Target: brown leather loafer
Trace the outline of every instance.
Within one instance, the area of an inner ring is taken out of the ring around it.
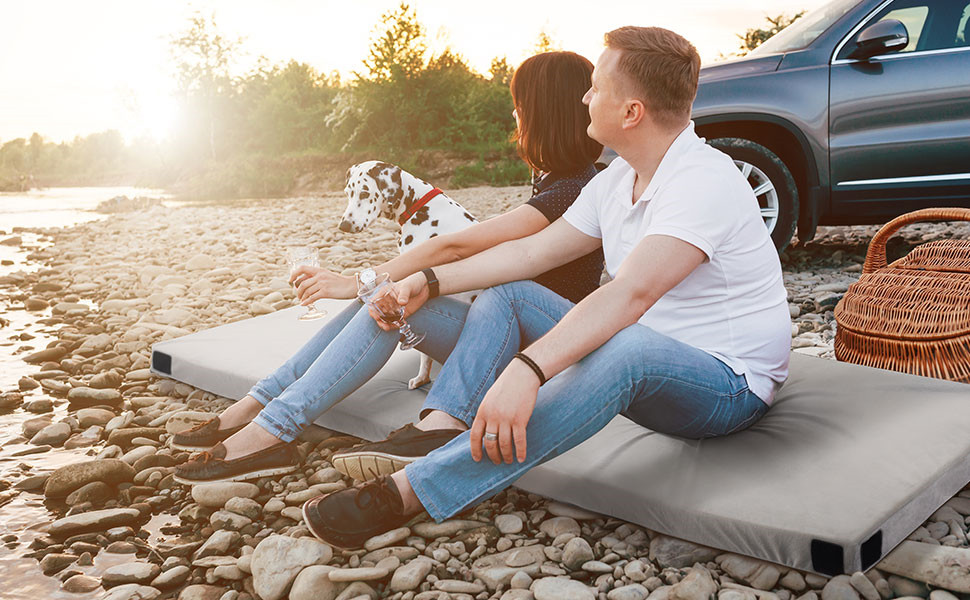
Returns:
[[[412,518],[404,514],[402,497],[392,479],[387,476],[343,490],[308,500],[302,507],[304,520],[311,533],[320,540],[342,549],[360,548],[369,538],[402,526]]]
[[[176,482],[190,485],[215,482],[240,481],[289,473],[297,469],[301,461],[301,457],[294,443],[280,443],[266,449],[232,460],[224,460],[227,452],[223,444],[219,443],[209,451],[198,454],[185,463],[176,467],[173,477]]]
[[[216,417],[173,436],[171,440],[171,447],[175,449],[193,451],[201,451],[208,450],[242,429],[245,425],[227,429],[220,429],[220,417]]]

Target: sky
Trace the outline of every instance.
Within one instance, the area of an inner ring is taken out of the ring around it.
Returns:
[[[174,0],[0,0],[0,143],[39,132],[48,141],[59,142],[106,129],[118,129],[128,141],[142,134],[164,139],[175,115],[174,82],[170,44],[172,37],[185,29],[192,14],[214,15],[221,33],[231,38],[243,38],[240,73],[250,69],[261,54],[275,64],[293,59],[310,64],[323,74],[338,71],[345,75],[359,69],[381,15],[396,8],[400,0],[200,0],[181,2]],[[540,32],[546,32],[561,48],[578,52],[595,62],[602,49],[603,33],[622,25],[662,26],[679,32],[694,43],[705,63],[738,48],[738,33],[764,24],[766,15],[789,14],[823,5],[825,0],[650,0],[491,0],[475,3],[450,0],[410,0],[430,39],[430,49],[437,53],[449,45],[479,71],[486,72],[493,56],[505,56],[513,66],[530,55]]]

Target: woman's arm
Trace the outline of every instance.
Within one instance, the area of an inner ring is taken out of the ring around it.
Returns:
[[[510,240],[524,238],[545,228],[550,223],[539,210],[529,205],[522,206],[457,232],[437,236],[374,268],[378,273],[387,272],[395,282],[423,269],[461,260]],[[304,268],[306,277],[297,287],[297,296],[305,306],[321,298],[354,298],[357,290],[355,278],[336,274],[324,269]],[[300,274],[298,270],[294,272],[294,279]]]

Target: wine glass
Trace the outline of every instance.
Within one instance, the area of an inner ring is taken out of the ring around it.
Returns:
[[[425,333],[417,334],[412,331],[409,325],[403,317],[405,308],[399,304],[392,282],[388,273],[383,273],[378,276],[372,269],[367,269],[357,274],[358,290],[358,298],[376,311],[383,322],[398,327],[403,339],[400,346],[402,350],[412,349],[425,339]]]
[[[304,246],[295,246],[287,248],[287,260],[291,275],[298,266],[307,266],[320,267],[319,250]],[[327,311],[317,310],[314,304],[310,304],[307,312],[297,318],[301,321],[309,321],[318,319],[327,315]],[[304,278],[294,281],[293,285],[297,286]]]

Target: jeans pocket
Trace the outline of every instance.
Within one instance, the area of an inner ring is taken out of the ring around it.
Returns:
[[[760,405],[748,416],[739,423],[724,434],[725,435],[733,434],[749,427],[762,417],[767,412],[768,406],[755,396],[754,401],[757,401]],[[753,396],[753,393],[749,392],[747,393]]]

